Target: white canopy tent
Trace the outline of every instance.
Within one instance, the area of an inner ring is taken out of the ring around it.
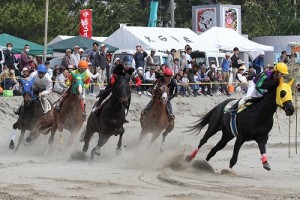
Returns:
[[[144,50],[154,49],[162,51],[174,49],[184,49],[185,45],[189,44],[194,50],[209,51],[218,51],[218,49],[206,42],[207,45],[203,45],[200,41],[198,35],[191,30],[186,28],[175,28],[153,27],[141,27],[129,26],[123,25],[116,31],[107,38],[104,43],[117,47],[120,49],[135,49],[137,45],[141,45]]]
[[[58,35],[58,36],[53,39],[53,40],[48,43],[48,45],[50,45],[60,41],[65,40],[76,36],[61,35]],[[106,39],[108,38],[106,37],[92,37],[91,39],[101,42],[102,42]]]
[[[226,28],[216,27],[212,27],[212,28],[203,33],[198,36],[202,44],[210,44],[214,46],[216,48],[221,50],[232,51],[234,47],[238,47],[240,51],[247,52],[257,52],[261,51],[272,52],[274,51],[274,47],[272,46],[263,45],[252,41],[244,37],[232,29]]]

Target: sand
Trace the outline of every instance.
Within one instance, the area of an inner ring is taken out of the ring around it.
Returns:
[[[76,137],[75,144],[71,147],[67,147],[68,131],[63,131],[62,136],[64,143],[60,146],[59,139],[59,133],[56,134],[54,144],[46,157],[44,154],[49,136],[41,136],[30,146],[21,145],[20,150],[16,153],[8,149],[9,140],[8,136],[13,124],[18,118],[12,113],[22,101],[22,97],[4,98],[0,97],[0,200],[53,200],[86,199],[90,200],[103,199],[135,199],[139,200],[154,199],[173,199],[184,200],[203,199],[207,200],[224,199],[238,200],[247,199],[300,199],[300,155],[295,153],[295,116],[291,117],[292,136],[291,157],[289,157],[288,142],[288,119],[282,110],[278,110],[279,127],[277,117],[267,145],[267,152],[272,170],[267,172],[261,165],[259,150],[256,143],[252,142],[245,143],[241,148],[237,164],[233,168],[235,174],[221,175],[221,171],[228,168],[233,149],[234,139],[225,148],[217,153],[209,162],[212,170],[208,170],[201,164],[209,151],[216,143],[220,137],[219,133],[212,137],[205,146],[201,149],[193,162],[187,164],[183,158],[192,151],[198,144],[204,132],[198,135],[186,133],[187,127],[220,102],[228,97],[223,96],[205,97],[176,97],[172,102],[176,117],[174,130],[166,137],[166,150],[163,154],[159,151],[161,136],[149,149],[150,133],[144,140],[140,146],[136,146],[137,141],[141,130],[139,120],[141,109],[150,101],[149,97],[133,94],[132,102],[128,118],[131,123],[125,125],[125,133],[123,139],[122,154],[117,156],[115,153],[118,137],[111,137],[107,144],[101,149],[101,155],[90,161],[90,151],[95,145],[98,138],[96,133],[91,141],[90,148],[86,154],[80,153],[84,144],[79,142],[80,131]],[[88,113],[95,100],[94,97],[88,96]],[[51,97],[52,103],[59,97],[53,93]],[[84,124],[81,131],[85,128]]]

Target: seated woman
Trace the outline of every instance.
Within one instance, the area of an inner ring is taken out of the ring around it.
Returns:
[[[8,67],[4,66],[3,69],[3,71],[0,75],[0,79],[1,87],[5,90],[11,90],[15,84],[19,84],[18,83],[15,76],[15,70],[12,68],[9,69]]]

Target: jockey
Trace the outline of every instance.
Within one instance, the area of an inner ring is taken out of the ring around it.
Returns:
[[[173,114],[172,106],[170,101],[174,98],[176,93],[177,93],[177,85],[175,79],[173,78],[173,74],[172,70],[168,67],[164,70],[163,74],[156,74],[157,77],[162,83],[167,85],[168,88],[169,86],[169,97],[166,105],[169,117],[169,120],[174,119],[175,117]],[[151,100],[143,111],[142,115],[145,115],[148,110],[149,112],[149,110],[153,104],[153,100]],[[154,88],[154,90],[156,89],[158,82],[156,81]]]
[[[90,77],[86,71],[88,67],[88,62],[84,60],[81,60],[78,64],[78,69],[71,72],[68,78],[67,85],[70,86],[72,85],[74,79],[75,79],[78,77],[82,77],[83,82],[81,83],[82,85],[83,90],[82,93],[83,93],[82,98],[84,103],[83,114],[84,115],[86,115],[86,110],[85,93],[85,89],[88,89],[90,82]],[[62,97],[58,102],[56,106],[56,110],[59,112],[65,100],[69,97],[70,93],[70,92],[75,93],[77,92],[72,90],[74,89],[71,87],[69,87]]]
[[[95,104],[93,108],[93,113],[96,114],[101,104],[108,96],[111,93],[113,86],[117,80],[118,76],[122,76],[123,77],[127,76],[131,76],[135,70],[132,64],[133,60],[131,56],[124,56],[121,64],[119,64],[114,67],[112,75],[105,89],[98,94],[97,97],[99,97],[99,99]],[[129,121],[125,119],[125,123]]]
[[[52,88],[53,86],[52,81],[50,77],[47,73],[47,69],[45,65],[44,64],[40,64],[37,68],[37,71],[35,71],[30,75],[29,80],[34,79],[33,88],[33,92],[34,94],[39,96],[42,106],[44,113],[47,113],[50,109],[51,111],[51,107],[48,103],[47,96],[52,92]],[[22,106],[22,104],[15,113],[18,114],[19,114]]]
[[[242,97],[238,104],[238,108],[246,103],[248,100],[259,97],[262,97],[268,92],[274,88],[278,86],[280,77],[281,78],[288,74],[288,67],[285,63],[281,62],[278,62],[274,68],[274,71],[264,71],[262,72],[249,84],[247,94],[245,97]]]

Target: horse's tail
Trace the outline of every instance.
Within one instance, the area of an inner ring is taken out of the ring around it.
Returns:
[[[189,128],[186,132],[194,131],[193,132],[193,133],[198,132],[198,135],[203,128],[205,126],[208,124],[213,114],[217,111],[218,107],[219,106],[216,106],[211,110],[199,120],[197,121],[195,125],[188,127]]]

